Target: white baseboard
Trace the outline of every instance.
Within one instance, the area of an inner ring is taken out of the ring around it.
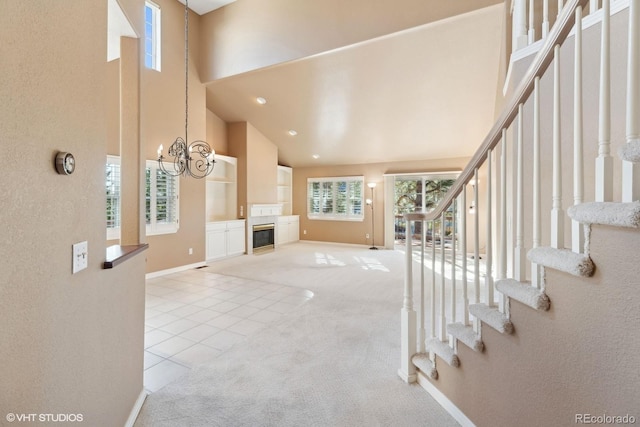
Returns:
[[[196,268],[201,267],[207,265],[206,262],[202,261],[197,263],[181,266],[169,269],[148,273],[145,275],[145,279],[150,279],[159,277],[163,276]]]
[[[147,396],[147,394],[144,389],[141,392],[134,405],[126,422],[124,427],[133,427],[136,420],[139,414],[145,400]]]
[[[422,372],[417,372],[418,377],[417,380],[419,385],[423,387],[458,423],[464,427],[475,427],[475,424],[451,401],[422,374]]]
[[[300,241],[292,242],[293,243],[300,243],[319,244],[324,245],[341,246],[359,248],[364,249],[362,248],[367,248],[370,246],[368,245],[352,243],[345,243],[325,241],[302,240],[298,240]],[[386,249],[382,246],[376,246],[380,249]]]

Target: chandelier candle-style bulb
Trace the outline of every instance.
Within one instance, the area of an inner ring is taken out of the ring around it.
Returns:
[[[163,146],[161,143],[157,151],[158,157],[161,158],[162,156],[163,150]]]

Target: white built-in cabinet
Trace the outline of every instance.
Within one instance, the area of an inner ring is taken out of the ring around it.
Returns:
[[[277,231],[277,244],[285,244],[299,240],[299,215],[292,215],[292,168],[279,165],[277,175],[278,204],[282,206],[281,214],[278,218]]]
[[[209,261],[245,253],[245,220],[238,220],[237,207],[237,158],[221,155],[216,155],[215,159],[216,163],[213,171],[206,179],[206,260]]]
[[[207,222],[232,220],[238,218],[237,209],[237,158],[220,155],[216,155],[215,160],[216,162],[212,173],[206,179],[206,218]]]
[[[292,168],[285,166],[278,166],[277,181],[277,202],[282,205],[282,215],[292,215]]]
[[[287,215],[278,217],[277,232],[277,244],[279,245],[297,241],[299,240],[299,215]]]
[[[245,251],[245,220],[231,220],[229,221],[220,221],[207,223],[206,228],[206,257],[207,261],[214,260],[236,255],[242,255]]]

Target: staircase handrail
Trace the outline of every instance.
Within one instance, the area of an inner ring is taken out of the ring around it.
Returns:
[[[535,78],[541,77],[553,60],[555,46],[563,43],[573,28],[575,21],[575,10],[580,6],[584,7],[590,0],[568,0],[557,19],[555,25],[546,38],[544,43],[517,87],[511,99],[475,154],[460,175],[453,186],[449,189],[440,203],[430,213],[411,213],[405,214],[405,219],[431,221],[438,219],[462,191],[465,185],[469,183],[474,177],[474,171],[485,162],[489,151],[494,149],[501,140],[502,136],[502,130],[507,128],[514,120],[518,113],[518,106],[526,101],[533,91]]]

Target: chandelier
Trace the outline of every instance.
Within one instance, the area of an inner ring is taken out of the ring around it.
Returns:
[[[168,158],[164,157],[162,143],[158,149],[158,162],[160,170],[166,174],[173,176],[189,176],[200,179],[210,174],[213,170],[215,162],[215,151],[204,141],[196,140],[188,144],[188,63],[189,59],[188,38],[189,23],[188,10],[188,0],[185,0],[185,138],[178,137],[170,146],[168,152]]]

